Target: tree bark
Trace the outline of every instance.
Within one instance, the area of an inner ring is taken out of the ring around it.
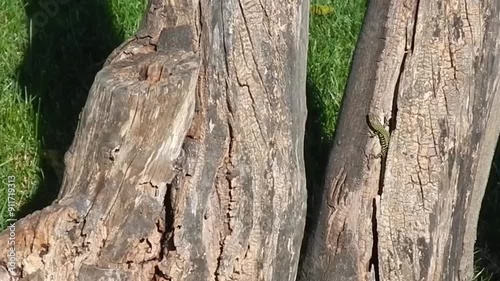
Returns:
[[[450,0],[430,1],[394,1],[372,0],[369,5],[357,48],[332,150],[318,219],[313,224],[301,267],[299,280],[330,280],[333,275],[338,280],[471,280],[473,272],[473,249],[479,211],[495,146],[500,132],[500,94],[498,94],[500,37],[499,1],[454,1]],[[386,165],[382,160],[371,157],[381,150],[377,139],[370,139],[366,121],[366,114],[373,114],[381,120],[388,116],[391,135]]]
[[[53,205],[15,222],[15,247],[0,247],[0,279],[49,280],[295,280],[305,220],[306,198],[303,147],[305,119],[305,80],[308,33],[308,1],[229,2],[217,1],[177,1],[151,0],[142,26],[135,36],[114,51],[96,77],[80,119],[73,143],[65,157],[66,168],[60,193]],[[7,245],[11,232],[7,230],[0,235],[0,245]]]

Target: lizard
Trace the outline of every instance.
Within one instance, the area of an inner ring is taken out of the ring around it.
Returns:
[[[373,132],[379,139],[381,147],[381,152],[374,157],[377,158],[381,157],[381,168],[380,173],[379,190],[378,192],[379,196],[382,192],[382,189],[384,185],[384,180],[386,160],[389,146],[390,138],[390,132],[386,129],[382,123],[380,123],[377,117],[373,115],[367,115],[367,122],[369,127]]]
[[[390,137],[390,133],[389,132],[378,120],[374,115],[367,115],[367,122],[369,127],[373,132],[379,139],[381,147],[381,152],[375,157],[381,157],[383,162],[385,162],[389,146]]]

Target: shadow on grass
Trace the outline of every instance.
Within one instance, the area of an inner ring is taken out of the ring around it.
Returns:
[[[106,57],[125,39],[113,28],[109,4],[109,1],[95,0],[25,0],[25,10],[28,20],[28,29],[31,25],[31,40],[24,56],[24,60],[19,68],[19,82],[22,87],[27,89],[28,98],[34,98],[35,102],[40,102],[40,120],[38,136],[43,150],[52,149],[65,152],[71,144],[77,124],[79,114],[85,102],[96,73],[101,69]],[[41,161],[43,176],[41,183],[29,203],[18,212],[20,217],[49,205],[56,197],[60,188],[60,184],[53,170],[47,161]]]
[[[307,191],[307,214],[304,238],[302,242],[301,253],[301,263],[306,249],[308,248],[310,236],[309,235],[318,222],[321,201],[324,188],[324,179],[332,143],[333,137],[330,139],[326,137],[328,134],[325,130],[323,119],[327,116],[325,107],[321,99],[320,90],[315,85],[313,81],[308,76],[306,87],[307,105],[308,113],[305,130],[304,151]]]
[[[331,147],[331,140],[326,138],[326,134],[322,120],[325,115],[326,117],[325,109],[321,100],[319,90],[310,79],[307,79],[306,91],[308,114],[306,124],[305,140],[304,145],[306,175],[308,191],[308,206],[316,206],[308,209],[308,219],[317,218],[316,213],[320,211],[317,207],[321,199],[324,178]]]
[[[484,270],[482,276],[486,276],[484,280],[489,276],[491,280],[500,280],[500,199],[500,140],[498,140],[496,149],[490,170],[490,174],[484,197],[482,202],[480,215],[478,224],[477,239],[475,247],[476,251],[475,255],[476,265],[480,270]]]

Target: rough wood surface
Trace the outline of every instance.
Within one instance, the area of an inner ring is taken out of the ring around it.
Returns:
[[[10,273],[12,280],[171,280],[295,280],[305,219],[306,200],[303,143],[306,112],[305,103],[305,80],[307,45],[308,1],[226,2],[152,0],[138,34],[124,43],[110,55],[104,67],[97,75],[82,113],[73,144],[65,156],[66,168],[61,191],[56,202],[46,208],[18,221],[15,225],[15,274]],[[8,248],[0,248],[0,276],[9,265],[6,259]],[[7,244],[9,232],[0,233],[0,245]]]
[[[331,276],[337,276],[336,280],[471,280],[473,272],[473,253],[478,215],[496,142],[500,132],[499,59],[499,5],[497,1],[370,1],[361,37],[356,53],[331,155],[320,214],[308,241],[299,280],[330,280]],[[386,168],[381,171],[380,160],[369,157],[380,151],[378,141],[369,139],[365,116],[370,113],[378,116],[381,122],[387,116],[392,134]]]

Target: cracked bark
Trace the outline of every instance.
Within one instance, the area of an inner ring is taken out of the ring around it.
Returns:
[[[450,0],[430,1],[419,0],[397,1],[375,1],[370,2],[356,51],[328,168],[322,205],[318,207],[318,217],[307,236],[307,248],[300,269],[299,280],[330,280],[333,275],[338,280],[471,280],[473,272],[473,250],[478,216],[491,162],[500,131],[499,58],[500,5],[498,1],[454,1]],[[380,179],[380,160],[368,157],[378,152],[380,148],[376,139],[369,139],[364,118],[368,113],[390,118],[389,128],[392,133],[385,172]],[[379,181],[383,183],[382,194],[377,194]]]
[[[0,270],[2,280],[128,280],[295,280],[305,218],[305,176],[303,164],[303,139],[305,120],[305,80],[307,45],[308,1],[254,1],[224,2],[151,0],[141,27],[133,38],[125,42],[110,55],[104,67],[97,75],[82,113],[73,143],[65,157],[66,168],[60,195],[52,205],[16,222],[16,270],[10,274]],[[6,269],[8,248],[0,247],[0,269]],[[9,232],[0,233],[0,244],[6,246]]]

